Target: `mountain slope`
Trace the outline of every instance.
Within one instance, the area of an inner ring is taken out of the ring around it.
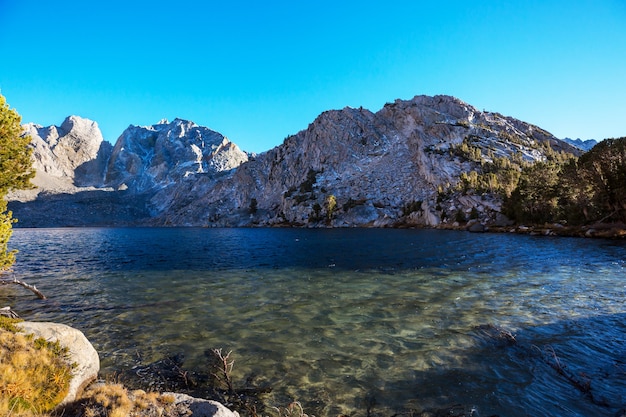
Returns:
[[[439,189],[457,183],[461,174],[479,168],[480,163],[468,161],[457,156],[454,151],[468,141],[488,155],[511,158],[517,156],[528,161],[544,160],[546,148],[574,153],[579,152],[538,127],[494,113],[484,113],[455,98],[447,96],[418,96],[412,100],[392,102],[376,113],[363,109],[346,108],[342,110],[324,112],[306,129],[286,139],[283,144],[242,165],[229,177],[217,182],[203,179],[176,184],[175,196],[194,196],[186,198],[170,198],[166,209],[154,218],[155,223],[233,226],[250,224],[269,225],[276,224],[354,226],[387,226],[402,222],[434,226],[440,224],[442,208],[436,208]],[[421,202],[411,219],[404,219],[403,206]],[[326,206],[332,195],[338,204],[330,217]],[[498,202],[489,205],[489,210],[498,210]],[[155,199],[164,202],[163,195],[156,194]],[[469,199],[465,199],[467,205],[478,204]]]
[[[30,136],[33,149],[33,166],[36,172],[36,177],[32,180],[37,189],[13,192],[9,198],[16,200],[27,201],[35,199],[40,192],[53,194],[78,192],[82,187],[101,186],[104,167],[111,153],[111,145],[104,140],[96,122],[76,116],[71,116],[66,118],[60,126],[51,126],[45,127],[31,123],[24,125],[25,134]]]
[[[102,179],[98,187],[116,190],[144,205],[138,217],[124,218],[130,224],[189,226],[307,225],[312,226],[384,226],[417,225],[434,226],[451,222],[450,212],[477,210],[483,222],[495,221],[501,202],[494,193],[452,193],[464,175],[482,172],[488,164],[504,160],[533,162],[543,160],[555,152],[581,153],[577,149],[537,127],[497,113],[482,112],[458,99],[448,96],[418,96],[410,100],[396,100],[375,113],[365,109],[346,108],[324,112],[304,130],[288,138],[279,146],[250,158],[233,143],[218,133],[181,119],[145,127],[131,126],[120,136],[101,171],[93,170],[88,177]],[[101,216],[99,222],[107,221]]]

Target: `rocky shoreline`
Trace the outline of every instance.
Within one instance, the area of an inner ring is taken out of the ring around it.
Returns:
[[[53,342],[57,342],[68,349],[68,362],[72,364],[72,376],[67,394],[51,415],[87,415],[87,408],[94,417],[101,415],[109,415],[114,407],[123,410],[128,415],[140,417],[148,417],[164,415],[175,417],[179,416],[208,417],[239,417],[238,413],[229,409],[223,404],[217,401],[197,398],[181,393],[167,392],[150,395],[141,390],[128,390],[119,384],[107,384],[97,379],[100,368],[99,354],[83,333],[79,330],[64,324],[49,322],[35,322],[23,321],[16,324],[17,328],[24,333]],[[122,397],[126,401],[119,401]]]
[[[457,225],[442,226],[440,229],[456,230],[466,230],[470,232],[512,233],[536,236],[571,237],[588,238],[621,239],[626,238],[626,224],[620,223],[604,223],[585,226],[568,226],[560,224],[552,224],[525,226],[526,225],[503,226],[488,226],[477,223],[471,223],[463,226]]]

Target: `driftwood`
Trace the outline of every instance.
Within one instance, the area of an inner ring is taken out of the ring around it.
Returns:
[[[0,279],[0,285],[6,285],[13,284],[21,286],[31,291],[39,298],[45,301],[46,297],[46,296],[33,285],[31,285],[22,281],[20,281],[14,278],[15,279]]]
[[[6,307],[0,308],[0,316],[2,316],[12,318],[19,318],[19,316],[16,312],[11,309],[12,308],[8,306]]]

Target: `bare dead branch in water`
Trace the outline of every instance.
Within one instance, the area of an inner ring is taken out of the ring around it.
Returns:
[[[513,334],[509,331],[504,329],[500,329],[499,336],[499,338],[505,340],[508,344],[513,345],[517,343],[517,340],[514,334]]]
[[[279,417],[309,417],[304,411],[302,406],[299,402],[295,401],[284,408],[274,407],[273,408]],[[315,416],[310,416],[311,417]]]
[[[230,355],[233,351],[230,351],[225,355],[222,354],[222,349],[221,348],[217,349],[211,349],[211,352],[218,362],[215,366],[216,370],[212,374],[219,381],[223,382],[227,387],[229,394],[234,394],[235,392],[232,382],[231,374],[234,364],[234,360],[230,360]]]
[[[22,281],[20,281],[14,278],[15,279],[0,279],[0,285],[6,285],[13,284],[21,286],[33,292],[38,298],[43,300],[47,299],[45,295],[34,286]]]
[[[248,378],[246,387],[242,388],[235,388],[231,375],[234,365],[234,360],[230,358],[232,350],[225,354],[222,353],[222,349],[213,348],[205,352],[209,358],[211,375],[215,378],[214,383],[226,388],[222,393],[220,387],[216,392],[222,399],[223,403],[231,405],[240,411],[244,411],[251,417],[259,417],[264,407],[263,403],[259,399],[259,395],[271,392],[271,387],[260,387],[252,386],[252,377]],[[257,411],[257,405],[262,408]]]
[[[609,405],[605,399],[598,399],[593,395],[591,385],[591,379],[581,374],[584,379],[579,378],[567,369],[567,366],[562,363],[555,350],[552,346],[548,345],[542,353],[544,362],[551,367],[560,375],[565,378],[568,382],[582,393],[588,396],[588,397],[593,404],[606,407]],[[533,347],[541,351],[540,349],[533,345]]]
[[[374,395],[372,394],[368,394],[365,399],[366,405],[366,416],[368,417],[372,417],[373,414],[373,410],[376,404],[376,399]]]
[[[487,338],[496,342],[502,347],[507,346],[512,346],[517,344],[517,340],[515,335],[511,332],[498,326],[491,324],[487,324],[474,327],[476,330]]]

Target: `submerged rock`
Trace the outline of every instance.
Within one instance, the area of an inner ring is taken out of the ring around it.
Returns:
[[[466,228],[469,232],[476,233],[482,233],[486,231],[486,226],[481,223],[477,221],[469,221]]]

